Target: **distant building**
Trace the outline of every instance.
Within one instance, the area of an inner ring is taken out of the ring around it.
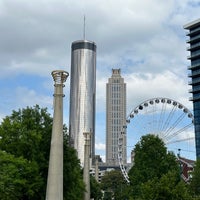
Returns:
[[[82,166],[84,165],[84,149],[85,139],[83,133],[86,132],[91,132],[91,157],[94,158],[95,152],[95,112],[96,90],[96,43],[85,40],[79,40],[81,41],[76,41],[72,43],[71,50],[71,68],[70,79],[71,77],[70,84],[70,103],[69,124],[70,144],[77,150],[77,154]]]
[[[107,163],[100,162],[98,166],[98,173],[95,168],[96,167],[92,167],[90,170],[90,173],[92,176],[96,178],[97,182],[101,182],[102,178],[105,174],[107,172],[109,172],[113,170],[117,170],[120,171],[120,167],[115,165],[114,166],[110,165],[105,164]]]
[[[190,83],[188,84],[192,86],[192,89],[188,92],[192,93],[192,98],[189,100],[193,101],[194,119],[195,136],[196,150],[196,155],[199,159],[200,157],[200,19],[197,20],[192,22],[185,25],[184,28],[188,30],[187,36],[189,36],[189,40],[186,42],[190,44],[187,50],[190,51],[190,56],[187,58],[191,61],[191,65],[187,68],[192,72],[188,75],[191,79]]]
[[[131,164],[134,164],[135,154],[134,148],[131,152]]]
[[[122,126],[127,123],[125,123],[126,119],[126,83],[124,83],[124,79],[121,77],[121,73],[120,69],[112,69],[112,74],[111,78],[108,79],[108,83],[106,85],[106,164],[109,165],[119,165],[118,156],[118,142],[119,134],[121,134]],[[126,134],[124,134],[123,139],[123,145],[124,149],[122,157],[123,157],[123,163],[126,163],[127,158],[126,157]]]
[[[194,169],[195,161],[193,160],[187,159],[182,157],[178,157],[178,161],[180,166],[180,173],[183,180],[188,183],[189,182],[190,182],[192,178],[192,174],[190,173],[192,173]]]

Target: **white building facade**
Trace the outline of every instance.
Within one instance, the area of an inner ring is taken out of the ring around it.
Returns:
[[[106,85],[106,164],[109,165],[119,165],[118,156],[118,140],[121,133],[121,131],[123,127],[126,123],[126,83],[124,83],[124,80],[121,76],[121,70],[119,69],[112,69],[112,74],[111,78],[108,79],[108,83]],[[126,142],[126,134],[127,133],[123,134],[123,153],[122,155],[123,163],[127,163]]]

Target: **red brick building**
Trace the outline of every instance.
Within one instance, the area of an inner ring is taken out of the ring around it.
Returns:
[[[178,161],[180,165],[181,175],[181,176],[185,182],[189,182],[191,178],[192,178],[191,173],[192,172],[194,168],[195,162],[194,160],[187,159],[182,157],[178,157]]]

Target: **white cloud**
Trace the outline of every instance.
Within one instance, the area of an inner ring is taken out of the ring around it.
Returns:
[[[101,157],[103,162],[105,162],[106,159],[105,154],[103,154],[99,156]]]
[[[105,144],[101,143],[96,143],[95,145],[95,149],[98,150],[105,150]]]
[[[16,97],[15,101],[16,105],[18,103],[23,106],[26,106],[38,104],[39,105],[48,107],[52,105],[53,103],[53,97],[47,96],[41,94],[37,94],[37,92],[33,90],[31,90],[25,87],[18,87],[15,92]]]
[[[159,96],[171,98],[183,104],[191,110],[192,108],[192,103],[188,101],[189,96],[188,89],[187,65],[190,65],[186,58],[188,54],[186,50],[186,37],[183,25],[195,19],[199,18],[199,9],[200,5],[198,0],[171,0],[167,1],[153,0],[121,0],[117,1],[113,0],[108,1],[104,0],[86,0],[82,1],[66,0],[37,0],[33,1],[17,0],[0,0],[0,21],[1,25],[0,40],[0,70],[1,68],[0,78],[1,83],[0,92],[12,84],[12,93],[9,97],[5,96],[0,102],[1,110],[1,116],[8,113],[13,109],[38,103],[38,105],[51,107],[53,100],[53,83],[51,75],[51,71],[57,69],[62,69],[70,72],[71,43],[75,40],[83,39],[83,16],[86,15],[86,38],[96,42],[97,46],[97,76],[96,105],[97,117],[96,121],[98,144],[103,144],[105,133],[105,112],[106,86],[107,81],[111,74],[111,68],[121,68],[122,77],[127,84],[127,112],[140,103],[147,99]],[[41,88],[36,87],[28,78],[26,84],[17,84],[21,74],[26,76],[34,75],[40,78]],[[69,91],[69,80],[67,80],[65,91],[66,96],[64,100],[66,104],[65,117],[65,121],[68,121]],[[6,108],[4,101],[9,99]],[[10,82],[6,80],[12,79],[17,81]],[[9,89],[4,93],[8,94]]]
[[[9,93],[4,93],[4,95],[0,102],[1,112],[3,111],[4,112],[4,116],[6,115],[10,115],[12,110],[17,110],[20,108],[24,108],[28,106],[33,106],[37,104],[41,107],[45,107],[49,108],[49,110],[50,114],[53,106],[53,97],[42,94],[38,94],[35,90],[27,88],[28,87],[17,87],[12,93],[8,94]],[[3,113],[1,117],[3,118]]]
[[[83,15],[86,14],[86,38],[93,40],[97,43],[98,60],[108,65],[125,64],[130,57],[133,62],[136,55],[136,60],[148,59],[152,55],[156,55],[156,57],[166,55],[166,60],[173,51],[176,55],[184,44],[184,41],[177,43],[174,39],[176,38],[177,30],[182,31],[182,37],[185,31],[181,28],[184,22],[180,20],[175,20],[180,16],[180,12],[187,16],[191,14],[185,11],[189,9],[196,9],[192,6],[188,6],[190,1],[179,1],[175,3],[174,1],[161,2],[157,0],[145,1],[117,1],[100,1],[82,1],[78,3],[70,0],[54,2],[40,1],[28,2],[19,0],[14,2],[9,1],[1,2],[0,7],[3,13],[0,19],[3,28],[1,32],[1,45],[0,50],[2,57],[2,62],[6,65],[2,66],[5,70],[12,64],[16,63],[21,66],[20,71],[26,71],[31,73],[40,74],[40,70],[47,74],[51,66],[58,66],[63,65],[69,69],[70,59],[70,47],[73,40],[82,38]],[[148,65],[149,71],[154,65]],[[168,50],[162,55],[164,49]],[[160,54],[154,54],[159,50]],[[133,54],[127,54],[127,52],[133,52]],[[173,15],[173,20],[170,19]],[[43,9],[40,9],[42,5]]]
[[[97,112],[101,112],[104,111],[105,113],[106,99],[106,86],[107,80],[104,78],[100,78],[102,79],[98,79],[96,83],[96,106]]]
[[[187,83],[186,83],[175,74],[171,72],[167,71],[166,71],[161,74],[153,74],[147,73],[141,74],[141,73],[126,75],[125,80],[127,83],[127,94],[128,110],[132,109],[144,101],[155,97],[163,97],[170,98],[179,102],[183,104],[188,104],[184,106],[191,108],[191,104],[189,102],[188,97],[189,95],[187,89]],[[183,101],[184,98],[184,103]]]

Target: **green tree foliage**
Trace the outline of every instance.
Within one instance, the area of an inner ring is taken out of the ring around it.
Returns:
[[[68,137],[65,133],[64,140],[64,189],[64,200],[82,200],[83,198],[83,193],[85,190],[85,186],[83,180],[82,171],[81,169],[79,160],[77,159],[76,152],[73,148],[69,148],[67,141],[68,141]]]
[[[101,186],[102,184],[102,189],[104,192],[104,200],[111,199],[112,196],[115,200],[119,200],[128,198],[129,194],[128,193],[129,188],[127,184],[126,184],[124,179],[120,171],[116,170],[111,170],[113,171],[106,172],[104,176],[102,177]]]
[[[200,200],[200,159],[198,158],[195,164],[194,171],[192,173],[192,179],[189,187],[192,194],[194,196],[197,198],[197,196]]]
[[[39,200],[45,199],[49,157],[52,126],[53,119],[47,111],[47,108],[40,108],[37,104],[36,106],[18,110],[12,112],[11,116],[7,116],[0,125],[0,151],[1,149],[0,159],[6,161],[4,165],[0,164],[1,175],[3,176],[6,184],[5,173],[12,182],[18,181],[25,184],[10,185],[17,195],[22,193],[27,194],[26,198],[23,198],[15,196],[15,200],[21,199],[28,200],[36,199]],[[68,146],[67,141],[66,129],[65,127],[64,136],[64,188],[65,200],[82,199],[82,194],[84,190],[84,186],[81,174],[81,170],[78,159],[77,159],[75,150]],[[11,175],[19,170],[21,170],[21,175],[17,176]],[[23,162],[25,166],[21,168],[22,164]],[[30,175],[23,175],[28,173],[30,171]],[[28,187],[34,188],[31,191]],[[13,199],[8,197],[4,199]],[[7,169],[6,169],[5,165],[8,165]],[[31,182],[33,184],[26,184]],[[69,194],[70,198],[67,198]],[[77,196],[74,198],[71,196]],[[9,160],[9,162],[5,160]]]
[[[98,200],[102,199],[102,195],[100,183],[99,184],[93,176],[90,176],[90,182],[91,196],[92,199]]]
[[[2,151],[0,151],[0,194],[1,200],[9,200],[20,199],[27,199],[40,198],[37,195],[43,182],[42,177],[34,175],[39,173],[37,164],[34,162],[30,162],[22,157],[15,157],[12,155]]]
[[[145,199],[152,200],[190,200],[192,199],[190,195],[189,194],[188,189],[186,185],[183,181],[180,181],[180,179],[175,171],[170,171],[165,174],[159,179],[156,177],[144,183],[142,183],[141,188],[141,194],[139,199],[142,200],[147,200]]]
[[[167,152],[167,148],[165,146],[164,142],[157,136],[148,134],[142,137],[140,141],[136,145],[134,151],[135,151],[134,164],[129,173],[130,183],[131,181],[132,194],[135,199],[163,199],[164,194],[173,196],[173,198],[170,197],[166,199],[179,199],[174,197],[175,193],[171,188],[172,184],[177,194],[181,193],[179,189],[184,191],[182,194],[187,192],[183,183],[181,183],[179,166],[177,162],[174,154],[170,152]],[[152,197],[147,198],[148,193],[152,195]]]

